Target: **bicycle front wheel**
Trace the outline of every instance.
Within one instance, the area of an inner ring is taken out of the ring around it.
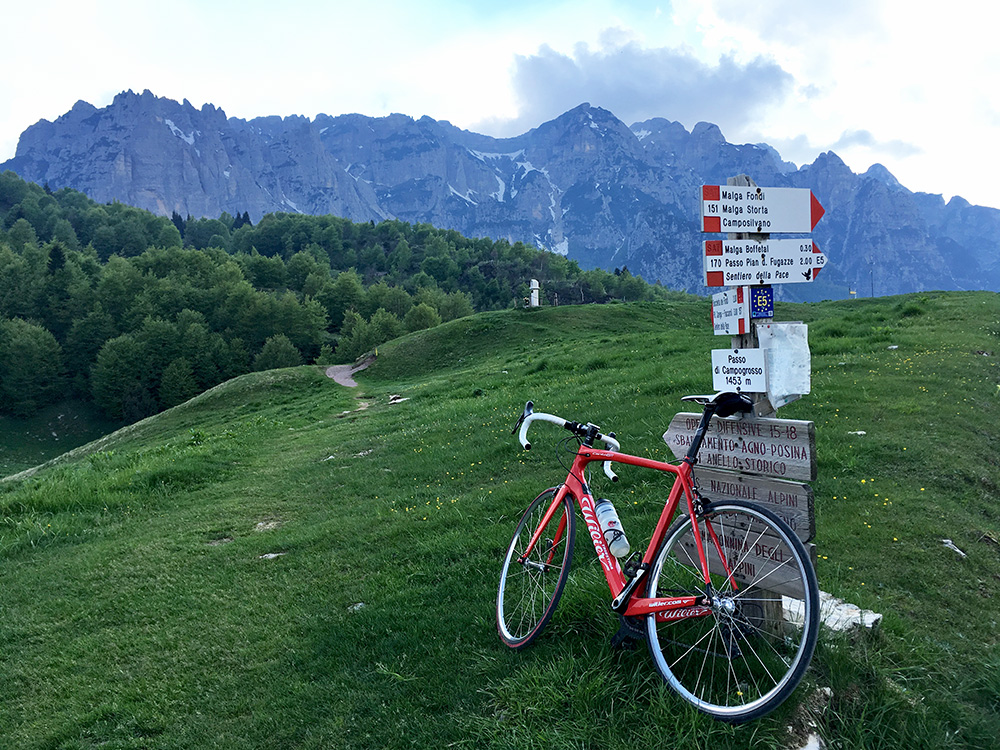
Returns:
[[[524,648],[538,636],[551,618],[565,585],[572,557],[575,521],[571,499],[567,494],[542,529],[538,542],[526,555],[527,548],[536,531],[541,525],[556,495],[556,488],[550,488],[539,495],[528,507],[519,521],[503,562],[497,599],[497,626],[500,637],[504,643],[514,649]]]
[[[739,501],[709,504],[694,529],[690,518],[681,519],[669,530],[652,568],[647,590],[649,597],[666,597],[707,594],[695,536],[701,539],[711,574],[710,600],[703,606],[684,611],[684,619],[672,619],[670,611],[647,617],[648,644],[658,671],[672,689],[701,711],[728,722],[737,723],[761,717],[778,707],[800,682],[810,662],[817,639],[819,620],[819,595],[815,573],[804,546],[784,522],[767,509]]]

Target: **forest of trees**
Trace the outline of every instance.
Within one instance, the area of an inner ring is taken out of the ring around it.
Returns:
[[[479,311],[523,305],[531,277],[541,280],[546,305],[649,299],[666,293],[627,272],[582,271],[574,261],[518,243],[466,238],[456,232],[395,221],[356,223],[330,216],[272,214],[253,226],[247,214],[206,218],[163,217],[119,203],[99,204],[72,189],[51,190],[26,182],[10,171],[0,174],[0,412],[28,417],[42,406],[69,397],[91,399],[111,418],[129,423],[179,403],[224,380],[246,372],[307,363],[349,362],[389,339]]]

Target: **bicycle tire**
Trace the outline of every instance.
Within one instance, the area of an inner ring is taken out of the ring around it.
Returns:
[[[745,501],[726,501],[708,505],[697,522],[709,560],[714,599],[698,616],[672,620],[651,615],[646,622],[649,649],[661,677],[679,695],[702,712],[729,723],[741,723],[765,716],[787,699],[805,674],[815,648],[820,617],[818,587],[815,572],[804,545],[782,520],[769,510]],[[646,592],[649,597],[706,594],[691,519],[685,516],[669,529],[651,570]],[[727,576],[708,529],[714,530],[734,575]]]
[[[515,651],[526,647],[540,634],[549,621],[561,596],[569,573],[575,536],[575,519],[571,499],[568,494],[561,502],[562,508],[554,513],[538,543],[524,563],[518,562],[551,504],[557,490],[551,487],[537,496],[527,508],[518,523],[504,559],[497,596],[497,627],[501,640]]]

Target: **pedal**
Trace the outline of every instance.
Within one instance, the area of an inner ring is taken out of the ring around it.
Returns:
[[[646,633],[637,619],[618,615],[621,623],[619,630],[611,639],[611,644],[613,648],[627,650],[634,650],[636,641],[645,639]]]

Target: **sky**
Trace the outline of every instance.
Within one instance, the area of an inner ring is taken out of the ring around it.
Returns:
[[[81,99],[102,108],[124,89],[219,107],[232,117],[345,114],[426,116],[494,137],[520,134],[584,102],[609,110],[628,125],[655,117],[676,121],[689,130],[700,121],[716,123],[730,143],[768,143],[799,167],[832,150],[858,174],[881,163],[907,188],[1000,208],[997,143],[1000,132],[1000,46],[995,43],[992,3],[960,0],[924,5],[908,0],[633,0],[629,2],[606,0],[420,0],[285,0],[173,0],[169,4],[133,0],[32,0],[4,9],[0,88],[0,163],[13,156],[20,133],[41,119],[55,120]]]

